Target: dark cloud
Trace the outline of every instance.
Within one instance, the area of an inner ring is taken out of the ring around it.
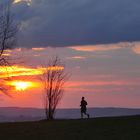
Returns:
[[[19,44],[23,46],[62,46],[92,44],[96,44],[111,43],[127,41],[140,41],[140,7],[139,9],[140,4],[140,0],[91,0],[56,0],[32,0],[32,4],[29,8],[25,2],[23,2],[13,6],[13,9],[16,16],[17,20],[21,21],[22,25],[21,30],[19,34]]]

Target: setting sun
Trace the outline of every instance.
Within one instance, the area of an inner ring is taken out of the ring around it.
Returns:
[[[33,83],[31,82],[18,81],[14,81],[10,84],[15,87],[15,89],[19,91],[28,89],[28,88],[33,86]]]

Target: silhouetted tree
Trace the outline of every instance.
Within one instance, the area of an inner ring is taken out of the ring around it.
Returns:
[[[56,108],[61,99],[63,95],[64,89],[64,85],[65,83],[68,79],[68,74],[66,74],[64,65],[63,65],[58,57],[55,58],[51,60],[50,60],[47,66],[43,67],[43,73],[41,77],[42,82],[44,86],[44,90],[45,94],[44,93],[45,105],[46,120],[50,120],[54,119],[54,116]]]
[[[4,55],[3,55],[5,50],[10,49],[16,44],[16,36],[18,29],[18,25],[14,23],[13,17],[10,10],[11,2],[8,2],[4,3],[0,3],[0,66],[3,67],[9,65],[9,61],[8,61],[9,59]],[[3,84],[3,80],[5,79],[0,79],[0,90],[5,93],[6,93],[7,89]]]

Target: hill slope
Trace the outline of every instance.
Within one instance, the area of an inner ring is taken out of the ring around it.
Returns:
[[[122,117],[102,118],[89,119],[77,120],[66,120],[46,121],[31,122],[9,123],[1,123],[0,126],[0,138],[6,140],[8,139],[13,140],[31,140],[29,139],[38,140],[44,139],[51,140],[139,140],[140,138],[139,127],[140,129],[140,116],[131,116],[129,117]]]

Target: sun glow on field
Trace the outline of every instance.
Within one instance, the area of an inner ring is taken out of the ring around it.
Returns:
[[[25,90],[31,87],[33,87],[33,83],[32,82],[18,81],[12,81],[10,84],[15,87],[16,90],[18,91]]]
[[[22,1],[27,3],[28,6],[31,6],[32,0],[14,0],[13,3],[14,4],[16,4],[22,2]]]

